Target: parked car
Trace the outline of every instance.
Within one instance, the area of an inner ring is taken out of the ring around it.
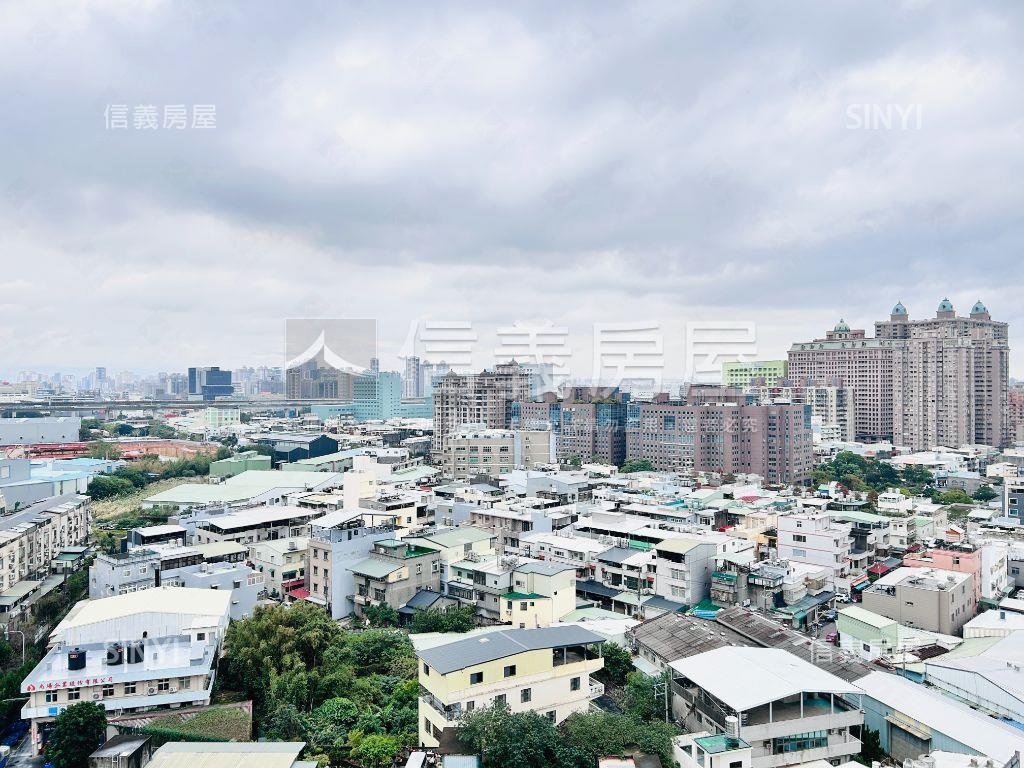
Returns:
[[[837,592],[834,600],[838,603],[850,603],[851,599],[849,594],[844,592]]]
[[[823,615],[823,619],[826,621],[836,621],[838,614],[838,610],[833,609],[826,611]]]
[[[839,646],[839,636],[837,632],[831,632],[826,635],[825,639],[827,643]]]

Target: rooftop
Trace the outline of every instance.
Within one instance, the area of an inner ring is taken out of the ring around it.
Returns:
[[[602,643],[605,639],[600,635],[577,626],[563,625],[533,629],[509,629],[466,638],[460,638],[448,643],[419,651],[420,659],[441,674],[447,674],[462,669],[530,651],[550,649],[579,645]]]
[[[306,743],[302,742],[168,742],[155,752],[147,768],[292,768]]]
[[[806,692],[831,693],[861,693],[856,686],[782,649],[774,648],[722,647],[670,663],[673,669],[713,695],[738,713],[790,696]]]
[[[51,633],[51,638],[60,639],[66,631],[93,624],[116,621],[131,615],[147,613],[164,613],[216,617],[227,616],[232,594],[228,591],[162,586],[156,588],[96,599],[84,600],[76,604],[66,616]]]

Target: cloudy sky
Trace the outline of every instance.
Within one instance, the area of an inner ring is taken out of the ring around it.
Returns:
[[[1024,45],[1024,9],[1016,3],[482,2],[164,2],[158,1],[0,2],[0,375],[22,370],[180,370],[194,364],[281,364],[286,317],[376,317],[384,363],[393,366],[413,324],[425,321],[471,321],[481,364],[490,361],[496,328],[513,324],[566,326],[578,370],[590,364],[594,323],[657,322],[670,375],[684,374],[687,328],[698,322],[756,323],[758,357],[778,357],[792,341],[817,337],[840,318],[867,329],[901,299],[914,317],[930,316],[946,294],[962,313],[978,298],[1011,327],[1012,374],[1024,377]],[[195,104],[215,107],[215,128],[192,127]],[[186,105],[188,124],[165,126],[166,106]],[[134,121],[153,106],[158,129],[135,128]],[[128,128],[120,128],[118,105],[126,105]]]

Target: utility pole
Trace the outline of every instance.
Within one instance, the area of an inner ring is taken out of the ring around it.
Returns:
[[[11,633],[21,635],[21,647],[22,664],[24,665],[26,658],[26,638],[24,632],[17,630],[12,630],[6,625],[4,625],[4,639],[9,641]]]

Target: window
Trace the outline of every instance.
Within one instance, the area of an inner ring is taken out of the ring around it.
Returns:
[[[430,672],[430,668],[428,664],[424,663],[423,663],[422,667],[424,675],[425,675],[429,676]]]
[[[69,701],[75,701],[80,699],[81,695],[80,688],[75,687],[75,688],[67,688],[68,698]]]
[[[801,534],[793,534],[793,541],[797,543],[805,543],[807,540],[806,536]]]
[[[160,692],[165,692],[169,690],[170,684],[169,679],[160,679],[157,683],[157,690]]]
[[[126,682],[124,685],[124,694],[127,695],[136,694],[136,682]]]
[[[527,703],[531,701],[532,697],[532,689],[528,688],[521,689],[521,703]]]
[[[494,705],[505,705],[507,702],[507,698],[505,694],[501,694],[494,697]]]
[[[428,718],[424,718],[424,729],[426,733],[430,734],[432,731],[432,724]]]
[[[581,677],[573,677],[570,681],[570,691],[579,691],[581,688]]]
[[[483,672],[475,672],[470,674],[470,684],[472,685],[479,684],[483,682]]]
[[[47,691],[45,694],[45,703],[57,703],[57,691]]]
[[[551,722],[555,722],[556,717],[556,713],[553,709],[552,711],[548,711],[545,715]]]
[[[180,677],[179,680],[179,690],[189,690],[191,682],[191,677]]]
[[[504,677],[506,678],[511,677],[516,675],[516,665],[509,665],[504,667]]]

